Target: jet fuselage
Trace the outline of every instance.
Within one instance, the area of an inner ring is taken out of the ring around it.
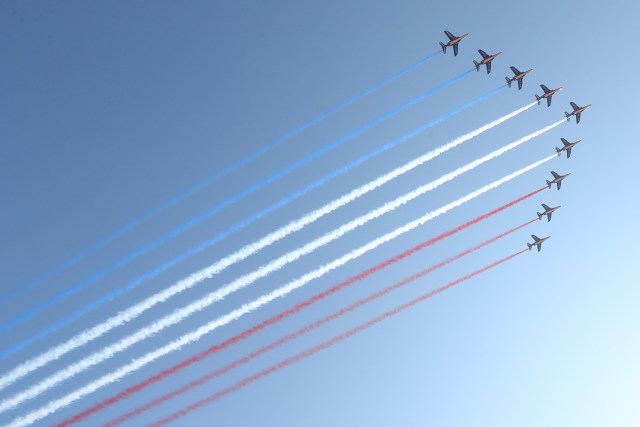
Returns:
[[[467,36],[468,36],[468,33],[464,34],[451,40],[447,43],[448,46],[452,46],[459,43]]]

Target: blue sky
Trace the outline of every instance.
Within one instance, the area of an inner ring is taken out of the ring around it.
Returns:
[[[2,337],[3,346],[12,344],[331,171],[504,82],[510,65],[533,70],[520,90],[505,90],[227,239],[17,356],[2,362],[2,372],[309,211],[445,142],[531,101],[540,83],[565,89],[554,97],[552,108],[537,107],[358,200],[102,338],[39,371],[8,391],[17,391],[237,277],[371,209],[488,152],[561,118],[570,101],[593,104],[578,126],[572,121],[336,241],[203,312],[64,384],[15,411],[0,415],[2,423],[68,392],[227,311],[476,188],[554,152],[560,137],[583,140],[569,159],[559,158],[344,266],[296,292],[50,417],[49,422],[60,420],[335,283],[405,249],[543,185],[551,170],[571,174],[560,191],[548,191],[426,250],[293,318],[92,418],[90,424],[105,421],[349,303],[496,234],[535,217],[540,203],[562,206],[550,223],[540,222],[204,387],[140,418],[146,423],[472,270],[525,247],[529,234],[552,235],[541,253],[528,253],[335,347],[253,385],[183,420],[190,425],[427,425],[639,425],[637,400],[639,379],[637,221],[638,150],[633,129],[638,82],[633,76],[636,7],[619,1],[589,4],[570,2],[342,2],[115,2],[104,4],[5,2],[0,6],[0,74],[0,195],[0,269],[3,293],[15,289],[195,183],[248,154],[270,140],[438,49],[444,29],[469,34],[456,58],[448,52],[157,217],[0,310],[4,322],[332,140],[471,67],[479,49],[504,52],[494,61],[492,74],[475,73],[172,240]]]

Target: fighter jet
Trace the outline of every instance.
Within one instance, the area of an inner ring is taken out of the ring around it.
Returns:
[[[469,33],[465,33],[464,35],[459,36],[455,36],[450,32],[446,29],[444,32],[450,40],[446,43],[440,42],[440,45],[444,54],[446,54],[446,51],[447,47],[452,46],[454,52],[454,56],[457,56],[458,52],[458,45],[468,34]]]
[[[550,238],[550,236],[545,237],[543,238],[539,238],[534,235],[530,236],[534,239],[534,243],[528,243],[527,241],[527,245],[530,251],[532,251],[531,250],[533,246],[537,246],[538,250],[538,252],[540,252],[542,244],[544,241]]]
[[[528,71],[521,72],[516,68],[513,66],[510,67],[514,75],[514,77],[510,79],[507,75],[505,78],[510,88],[513,81],[518,81],[518,89],[520,90],[522,87],[523,78],[530,72],[532,71],[532,69],[526,70]]]
[[[552,184],[555,183],[557,184],[557,190],[560,190],[561,186],[561,182],[568,176],[572,173],[569,173],[565,175],[560,175],[553,171],[551,171],[551,173],[554,177],[553,181],[546,180],[549,189],[550,189]]]
[[[474,60],[473,61],[477,71],[479,71],[481,65],[485,64],[486,66],[487,73],[488,75],[491,71],[491,63],[497,56],[501,54],[501,52],[497,52],[497,53],[492,55],[488,55],[487,53],[482,50],[478,50],[478,51],[482,57],[482,61],[478,62]]]
[[[542,213],[536,212],[538,217],[540,221],[544,215],[547,215],[548,221],[548,223],[551,219],[552,213],[556,210],[561,207],[560,205],[552,208],[546,205],[547,204],[542,204],[542,206],[544,210]]]
[[[541,100],[546,98],[548,107],[550,107],[553,95],[562,89],[562,87],[558,87],[558,88],[552,90],[548,89],[549,88],[542,84],[540,86],[542,89],[544,93],[542,96],[535,94],[535,96],[538,102],[538,105],[540,105]]]
[[[577,125],[580,121],[581,113],[591,106],[591,104],[585,105],[587,106],[580,107],[576,104],[574,102],[570,102],[571,107],[572,105],[573,111],[570,113],[566,112],[564,113],[568,122],[570,120],[570,116],[575,115],[576,119],[576,123]]]
[[[577,140],[577,141],[571,143],[569,142],[564,138],[560,138],[563,144],[562,148],[555,147],[555,148],[557,152],[558,156],[560,156],[562,151],[566,151],[567,155],[567,158],[569,158],[571,154],[571,149],[576,145],[581,142],[581,140]]]

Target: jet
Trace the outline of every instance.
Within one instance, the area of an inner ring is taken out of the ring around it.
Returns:
[[[560,175],[553,171],[551,171],[551,173],[554,177],[553,181],[546,180],[549,189],[550,189],[552,184],[555,183],[557,184],[557,190],[560,190],[561,186],[561,182],[568,176],[572,173],[569,173],[565,175]]]
[[[544,215],[547,215],[548,221],[548,223],[551,219],[552,213],[556,210],[561,207],[560,205],[552,208],[545,204],[540,205],[542,206],[544,210],[545,211],[541,213],[537,212],[537,215],[540,221]]]
[[[530,72],[532,71],[532,69],[526,70],[528,71],[521,72],[516,68],[513,66],[510,67],[514,75],[514,77],[510,79],[507,75],[505,78],[507,82],[509,87],[511,87],[511,83],[514,81],[518,81],[518,89],[520,90],[522,87],[523,78]]]
[[[591,106],[591,104],[585,105],[587,106],[580,107],[576,104],[574,102],[570,102],[571,107],[572,105],[573,111],[570,113],[566,112],[564,113],[568,122],[570,120],[570,116],[575,115],[576,119],[576,123],[577,125],[580,121],[581,113]]]
[[[532,251],[531,250],[533,246],[537,246],[538,250],[538,252],[540,252],[542,244],[544,241],[550,238],[550,236],[545,237],[543,238],[539,238],[534,235],[530,236],[534,239],[534,243],[528,243],[527,241],[527,245],[530,251]]]
[[[485,64],[486,66],[487,73],[488,75],[491,71],[491,63],[497,56],[501,54],[501,52],[497,52],[497,53],[492,55],[488,55],[487,53],[482,50],[478,50],[478,51],[482,57],[482,61],[478,62],[474,60],[473,61],[477,71],[479,71],[481,65]]]
[[[561,148],[556,147],[555,149],[556,149],[558,156],[560,156],[562,151],[566,151],[567,155],[567,158],[569,158],[571,154],[571,149],[576,145],[581,142],[581,140],[577,140],[577,141],[571,143],[569,142],[564,138],[560,138],[564,146]]]
[[[460,36],[455,36],[450,32],[446,29],[444,32],[450,40],[446,43],[440,42],[440,45],[444,54],[446,54],[446,51],[447,47],[452,46],[454,52],[454,56],[457,56],[458,52],[458,44],[469,34],[467,33],[466,33]]]
[[[541,84],[540,86],[542,89],[544,93],[542,96],[535,94],[535,96],[538,102],[538,105],[540,105],[541,100],[546,98],[548,107],[550,107],[551,106],[552,96],[556,93],[562,89],[562,87],[558,87],[558,88],[552,90],[545,86],[546,85]]]

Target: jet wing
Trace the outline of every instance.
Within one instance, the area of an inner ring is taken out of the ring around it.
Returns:
[[[551,212],[547,214],[548,220],[548,222],[550,222],[552,214],[552,212]]]
[[[491,62],[487,62],[486,65],[486,69],[488,75],[491,71]]]
[[[539,241],[540,240],[537,236],[533,235],[530,236],[536,241]]]
[[[577,125],[580,121],[581,113],[577,113],[576,116],[576,123]]]
[[[542,251],[541,250],[541,245],[543,244],[539,243],[537,244],[538,252]]]
[[[561,182],[563,181],[557,181],[557,190],[560,190],[561,188]]]
[[[556,179],[560,177],[560,175],[554,171],[551,171],[551,173]]]
[[[570,102],[571,107],[572,105],[573,110],[578,110],[580,107],[574,102]]]
[[[547,98],[547,106],[550,107],[551,105],[552,97],[550,96],[548,97]]]
[[[570,144],[569,141],[568,142],[565,138],[561,138],[562,143],[566,146]]]
[[[518,88],[519,90],[522,89],[523,81],[523,79],[521,78],[517,80],[518,82]]]
[[[570,158],[571,154],[571,148],[567,148],[569,149],[566,149],[567,154],[567,158]]]
[[[452,40],[456,38],[452,33],[446,30],[444,32],[447,36],[450,39],[448,40]]]
[[[541,204],[542,207],[547,211],[551,208],[545,204]]]
[[[484,59],[488,57],[489,55],[485,52],[483,50],[479,49],[478,51],[483,58]]]
[[[520,73],[520,72],[516,67],[512,66],[510,68],[514,74],[515,75],[521,74]]]
[[[545,94],[551,91],[544,85],[542,84],[539,86],[541,87]]]
[[[457,43],[453,45],[454,56],[457,56],[458,54],[458,50],[459,48]]]

